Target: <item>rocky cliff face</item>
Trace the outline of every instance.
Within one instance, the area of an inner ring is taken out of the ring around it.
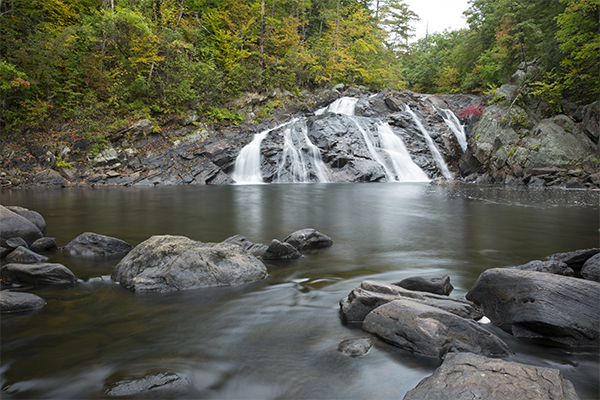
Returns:
[[[172,120],[158,131],[149,129],[153,124],[146,120],[111,135],[109,147],[93,158],[74,158],[80,143],[63,146],[46,145],[19,152],[4,150],[0,158],[2,186],[6,188],[28,185],[49,186],[89,185],[96,186],[137,186],[207,184],[230,184],[248,181],[248,162],[254,162],[252,181],[271,182],[365,182],[451,180],[476,181],[480,183],[526,183],[540,185],[564,183],[577,176],[581,187],[598,187],[600,180],[598,173],[598,110],[600,102],[575,110],[574,116],[560,115],[550,119],[532,120],[520,108],[497,105],[488,106],[480,117],[468,115],[458,123],[455,116],[469,107],[485,108],[486,98],[466,95],[421,95],[409,91],[385,90],[375,95],[362,89],[339,87],[335,90],[326,92],[311,100],[312,106],[288,106],[294,113],[266,119],[260,124],[222,125],[209,128],[190,118]],[[254,152],[255,160],[244,159]]]

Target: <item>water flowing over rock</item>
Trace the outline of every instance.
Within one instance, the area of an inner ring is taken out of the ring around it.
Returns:
[[[431,376],[424,379],[413,389],[406,394],[403,400],[470,400],[475,399],[498,400],[580,400],[571,381],[567,380],[558,369],[535,366],[489,358],[469,353],[451,353],[446,356],[443,363]]]
[[[362,182],[386,181],[391,182],[426,182],[440,175],[450,180],[453,176],[439,148],[447,148],[448,136],[439,135],[441,130],[448,132],[460,131],[460,128],[443,120],[437,115],[442,113],[454,125],[458,119],[447,109],[438,110],[432,105],[409,98],[404,99],[407,103],[403,109],[397,107],[402,100],[392,99],[381,94],[367,98],[359,97],[342,97],[311,115],[299,117],[257,133],[249,144],[242,149],[236,159],[232,178],[238,183]],[[435,121],[436,131],[430,133],[416,113],[408,106],[408,102],[414,103],[414,108],[425,107],[434,115],[430,121]],[[455,134],[454,140],[466,141],[466,135]],[[458,160],[461,154],[454,154]]]
[[[194,289],[210,286],[232,285],[256,281],[264,279],[267,275],[266,267],[257,258],[237,244],[227,243],[206,243],[198,242],[182,236],[176,236],[165,235],[151,237],[137,246],[117,264],[111,276],[113,280],[134,291],[145,292],[159,292]]]

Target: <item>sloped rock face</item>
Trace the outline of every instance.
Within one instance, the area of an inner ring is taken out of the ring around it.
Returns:
[[[598,347],[600,331],[600,309],[597,302],[600,297],[600,284],[592,281],[546,273],[502,268],[488,269],[482,273],[471,290],[467,293],[466,298],[480,307],[485,315],[497,326],[517,337],[546,339],[573,346],[585,346]]]
[[[579,398],[571,382],[563,377],[560,371],[556,369],[533,366],[484,357],[468,353],[447,354],[442,364],[431,376],[424,379],[414,388],[405,395],[404,400],[470,400],[474,399],[503,400],[509,399],[518,400],[578,400]]]
[[[21,264],[11,263],[3,266],[0,271],[2,279],[7,283],[21,285],[67,285],[74,284],[77,280],[73,272],[63,265],[55,263]]]
[[[472,304],[467,301],[431,293],[408,290],[398,286],[392,285],[386,285],[381,283],[370,281],[363,281],[360,286],[352,290],[348,296],[340,301],[341,316],[348,322],[355,323],[362,322],[369,313],[380,306],[395,300],[409,300],[441,309],[464,318],[477,320],[482,317],[481,312]]]
[[[166,236],[154,236],[138,245],[125,257],[118,263],[111,276],[113,280],[134,291],[145,292],[161,292],[194,289],[209,286],[233,285],[261,280],[267,276],[266,267],[254,256],[239,245],[227,243],[204,243],[195,241],[186,237],[165,235]]]
[[[44,236],[43,234],[37,226],[28,219],[0,205],[0,224],[2,228],[0,230],[0,247],[6,247],[6,240],[15,237],[23,238],[28,245],[32,244],[36,240]]]
[[[377,308],[367,315],[362,326],[365,331],[374,333],[386,341],[399,347],[424,355],[442,358],[449,352],[469,352],[489,356],[501,356],[510,354],[508,347],[504,342],[478,325],[475,321],[466,319],[440,309],[408,300],[395,300]]]
[[[125,254],[134,247],[122,240],[108,236],[89,232],[85,232],[74,239],[68,244],[61,249],[72,256],[76,256],[86,258],[102,258],[106,257],[119,256]]]

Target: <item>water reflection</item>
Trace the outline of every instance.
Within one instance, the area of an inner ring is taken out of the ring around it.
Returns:
[[[34,313],[1,316],[1,398],[102,398],[105,385],[158,370],[182,374],[192,385],[171,398],[346,398],[400,398],[437,367],[439,362],[403,351],[378,341],[366,357],[350,358],[337,351],[340,341],[366,336],[362,330],[341,324],[337,303],[365,278],[389,283],[416,274],[448,272],[455,287],[454,296],[464,295],[484,269],[519,264],[563,251],[598,246],[598,192],[508,191],[496,188],[435,186],[399,183],[395,184],[298,184],[246,186],[8,191],[2,193],[2,205],[19,205],[39,211],[48,221],[48,233],[62,246],[82,232],[91,231],[118,237],[136,244],[155,234],[178,234],[204,241],[219,241],[238,233],[263,244],[305,227],[313,227],[333,237],[335,246],[291,262],[268,262],[269,279],[254,284],[162,294],[134,294],[107,279],[118,260],[93,261],[68,258],[60,253],[50,253],[51,261],[66,264],[83,281],[72,288],[22,288],[42,296],[48,305]],[[598,398],[598,353],[544,346],[515,339],[490,326],[515,352],[515,361],[558,368],[573,382],[581,398]]]

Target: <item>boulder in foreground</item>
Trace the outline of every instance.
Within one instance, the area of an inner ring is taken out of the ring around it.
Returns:
[[[517,337],[546,339],[573,346],[587,346],[598,347],[600,324],[600,309],[598,301],[600,297],[600,284],[593,281],[539,272],[518,270],[503,268],[494,268],[482,273],[471,290],[467,293],[466,298],[482,308],[484,315],[501,328]]]
[[[3,280],[7,283],[21,285],[70,285],[75,283],[77,279],[71,270],[61,264],[53,263],[21,264],[14,263],[3,265],[0,273]]]
[[[509,355],[510,351],[505,343],[497,337],[484,329],[475,321],[466,319],[434,307],[408,300],[396,300],[379,307],[372,311],[365,319],[363,323],[363,330],[377,335],[386,341],[401,348],[424,355],[442,358],[449,352],[470,352],[487,356],[502,356]]]
[[[2,227],[0,230],[0,246],[7,247],[5,243],[7,239],[15,237],[23,238],[27,244],[31,244],[36,240],[44,236],[38,227],[28,219],[12,211],[5,207],[0,205],[0,226]]]
[[[45,305],[45,301],[40,297],[30,293],[18,292],[0,291],[0,313],[20,312],[34,310],[42,307]]]
[[[227,243],[203,243],[181,236],[164,235],[151,237],[134,248],[118,264],[111,275],[113,280],[134,291],[147,292],[161,292],[193,289],[210,286],[232,285],[262,280],[267,276],[267,270],[263,263],[239,245]]]
[[[424,379],[404,396],[403,400],[471,400],[475,399],[498,400],[578,400],[579,398],[571,382],[563,377],[559,370],[488,358],[468,353],[456,353],[447,355],[442,364],[431,376]]]

